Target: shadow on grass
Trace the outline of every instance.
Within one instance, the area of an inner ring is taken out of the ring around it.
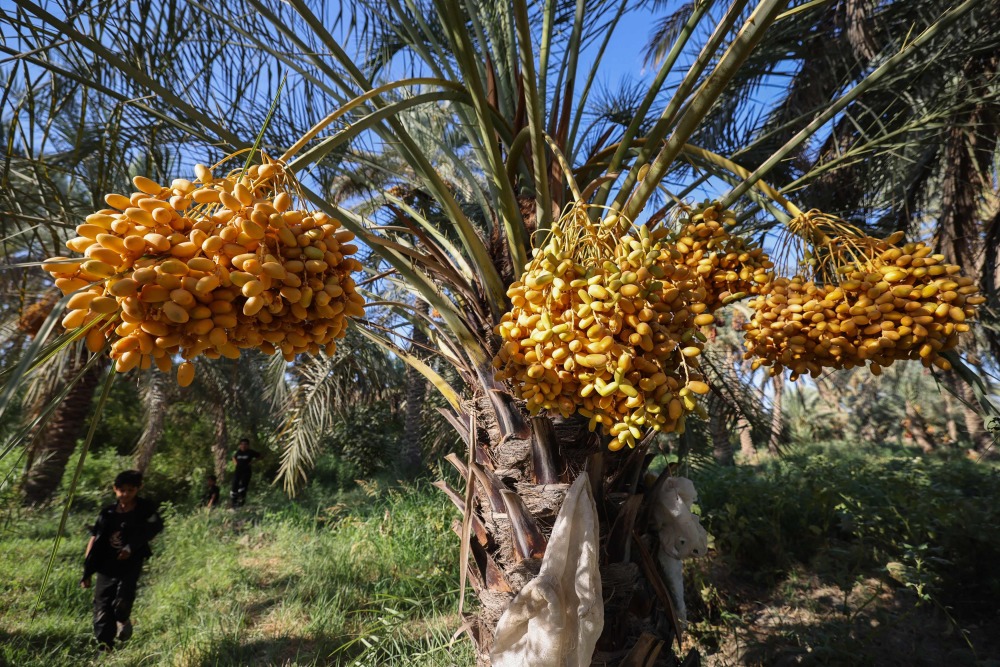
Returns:
[[[883,611],[859,618],[833,617],[817,622],[806,620],[795,622],[783,621],[763,632],[750,630],[747,644],[737,664],[782,667],[796,665],[871,667],[925,667],[995,665],[1000,663],[987,661],[991,655],[989,635],[970,636],[969,640],[976,648],[971,648],[956,630],[952,630],[929,609],[897,614]]]
[[[81,656],[96,654],[97,645],[88,634],[57,629],[14,631],[0,630],[0,665],[6,665],[22,667],[33,665],[62,664],[69,658],[77,659]]]
[[[262,639],[242,640],[238,637],[215,639],[210,646],[203,648],[197,661],[188,664],[199,667],[233,667],[247,665],[272,665],[284,667],[299,667],[349,665],[368,665],[381,667],[419,665],[469,664],[469,660],[461,660],[465,655],[464,646],[450,650],[444,646],[446,639],[438,645],[421,638],[381,637],[370,636],[364,641],[353,641],[350,637],[319,635],[308,638],[296,637],[277,637]]]
[[[335,642],[330,638],[322,636],[314,639],[304,639],[300,637],[279,637],[242,641],[238,638],[227,638],[214,641],[197,663],[197,667],[228,667],[238,665],[276,665],[301,667],[332,664],[328,658],[335,649]]]
[[[408,665],[411,656],[426,654],[430,646],[419,638],[373,638],[375,642],[354,641],[352,637],[319,635],[306,638],[299,636],[286,636],[252,639],[238,636],[212,637],[209,643],[199,645],[194,656],[180,662],[188,667],[235,667],[249,665],[299,667],[354,664],[360,659],[362,664],[381,665]],[[0,667],[48,667],[91,664],[99,659],[97,644],[89,634],[54,630],[0,632]],[[144,647],[141,639],[137,638],[123,646],[115,664],[142,655]]]
[[[696,602],[695,620],[690,636],[711,659],[707,664],[723,667],[784,667],[794,665],[849,665],[853,667],[940,667],[945,666],[1000,667],[1000,636],[995,631],[1000,618],[996,613],[971,619],[957,619],[932,602],[920,602],[914,591],[870,577],[857,580],[849,593],[835,585],[824,583],[822,576],[800,567],[776,586],[741,587],[739,599],[718,600],[711,610]],[[718,581],[717,585],[732,590],[732,586]]]

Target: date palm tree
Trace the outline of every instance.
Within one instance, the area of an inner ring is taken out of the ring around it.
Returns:
[[[106,186],[93,155],[86,150],[95,140],[92,130],[82,127],[73,146],[61,141],[67,130],[65,121],[37,127],[31,138],[41,155],[23,153],[25,128],[14,122],[0,131],[8,147],[0,193],[0,234],[4,239],[6,253],[1,261],[0,287],[5,295],[0,309],[11,324],[0,330],[0,354],[10,361],[30,350],[41,349],[45,336],[36,341],[40,331],[52,332],[63,304],[49,282],[37,271],[37,262],[59,252],[62,240],[72,228],[68,221],[92,209],[97,191]],[[50,501],[58,487],[67,463],[82,436],[104,362],[92,363],[81,344],[66,346],[38,370],[25,396],[6,395],[2,413],[19,401],[24,428],[20,432],[25,471],[22,483],[23,502],[37,506]],[[34,96],[32,85],[10,86],[6,92],[18,112],[33,114],[41,99]],[[62,92],[52,92],[45,99],[63,112],[73,113],[73,99]]]
[[[288,79],[263,147],[289,162],[312,205],[338,220],[372,248],[373,289],[411,294],[380,306],[424,326],[439,363],[451,365],[462,382],[456,388],[436,366],[408,353],[385,327],[359,326],[361,332],[417,369],[448,399],[447,417],[465,441],[467,457],[452,459],[467,483],[466,499],[448,489],[461,506],[462,581],[468,580],[481,602],[464,626],[476,644],[478,665],[491,665],[497,622],[517,592],[535,577],[568,486],[583,474],[592,480],[600,526],[603,629],[594,658],[598,664],[663,665],[676,636],[666,584],[647,547],[649,495],[639,482],[647,461],[645,443],[631,451],[607,452],[607,438],[588,431],[585,420],[530,416],[490,368],[497,344],[492,331],[508,306],[506,291],[566,204],[586,201],[596,212],[605,206],[628,220],[664,219],[676,199],[706,187],[743,214],[735,233],[751,235],[786,224],[785,198],[760,183],[763,177],[792,189],[853,164],[850,159],[805,164],[800,175],[772,170],[803,151],[817,132],[841,121],[848,108],[892,83],[901,97],[932,55],[969,56],[983,41],[985,11],[976,0],[955,3],[938,13],[913,14],[904,30],[897,23],[878,36],[886,57],[858,66],[827,99],[795,109],[774,131],[734,135],[736,144],[714,152],[698,145],[702,137],[724,135],[746,94],[779,68],[782,44],[801,32],[822,2],[796,5],[777,0],[696,3],[687,8],[655,75],[626,114],[602,112],[595,90],[616,26],[634,4],[607,0],[531,3],[392,0],[375,7],[359,4],[335,13],[324,2],[255,0],[240,2],[78,3],[62,14],[30,0],[13,0],[14,10],[4,16],[5,51],[34,67],[73,82],[102,104],[123,109],[124,122],[184,156],[249,147],[280,74]],[[338,172],[368,173],[379,202],[332,201],[326,194]],[[415,137],[414,114],[441,113],[464,143],[438,136],[432,157]],[[895,136],[873,120],[851,152],[872,159],[896,151]],[[940,109],[918,107],[910,123],[930,123]],[[420,300],[440,317],[427,317],[411,303]],[[404,214],[406,225],[384,213],[390,205]],[[361,42],[358,55],[348,53],[348,36]],[[743,169],[728,158],[753,155]]]

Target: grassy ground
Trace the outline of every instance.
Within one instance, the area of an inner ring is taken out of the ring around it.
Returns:
[[[471,663],[471,652],[464,642],[448,645],[458,625],[455,576],[457,555],[449,526],[454,514],[434,489],[417,488],[353,498],[353,507],[335,506],[305,516],[299,505],[280,511],[258,505],[237,511],[167,512],[168,527],[155,546],[156,555],[148,564],[133,613],[135,639],[99,664],[200,666],[235,665],[463,665]],[[51,667],[86,664],[97,656],[89,625],[91,593],[78,588],[87,514],[72,515],[35,620],[29,620],[58,522],[52,517],[23,517],[7,528],[0,549],[5,574],[0,583],[0,664]]]
[[[690,627],[684,644],[700,648],[706,667],[793,665],[963,666],[1000,667],[1000,573],[1000,475],[994,464],[913,456],[913,452],[871,450],[835,445],[790,451],[780,459],[727,469],[708,464],[681,471],[695,479],[701,495],[701,511],[716,548],[710,557],[690,562],[686,575]],[[468,641],[449,642],[457,627],[457,541],[449,527],[458,514],[437,490],[425,484],[391,490],[373,483],[338,492],[345,485],[323,467],[330,484],[315,484],[293,502],[260,483],[252,490],[250,506],[238,512],[191,510],[192,486],[173,494],[165,481],[149,489],[167,503],[168,530],[157,540],[134,611],[136,638],[99,664],[209,667],[247,665],[468,666],[474,661]],[[29,621],[58,525],[57,512],[13,514],[0,536],[0,665],[60,667],[93,663],[96,653],[89,626],[91,594],[78,588],[86,526],[108,495],[99,486],[126,461],[97,456],[88,467],[35,620]]]

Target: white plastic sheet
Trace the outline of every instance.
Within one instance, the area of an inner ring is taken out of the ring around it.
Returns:
[[[538,576],[521,589],[499,620],[491,659],[494,667],[589,667],[596,643],[603,629],[604,610],[599,565],[599,527],[595,503],[587,474],[581,474],[568,491],[555,523]]]
[[[693,483],[688,479],[680,477],[671,477],[664,482],[655,501],[652,516],[659,535],[658,559],[666,579],[677,616],[682,623],[686,621],[686,611],[683,590],[682,561],[693,557],[706,555],[708,547],[707,533],[700,523],[700,518],[690,510],[698,496]]]

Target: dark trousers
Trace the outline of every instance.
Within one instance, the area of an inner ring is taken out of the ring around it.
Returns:
[[[136,594],[138,580],[141,573],[142,565],[141,561],[136,564],[125,567],[113,575],[97,573],[94,591],[94,604],[93,623],[94,635],[101,644],[113,646],[117,631],[117,623],[129,621]]]
[[[245,502],[247,492],[251,476],[249,471],[245,473],[239,472],[235,473],[232,480],[231,493],[231,502],[234,507],[242,506]]]

